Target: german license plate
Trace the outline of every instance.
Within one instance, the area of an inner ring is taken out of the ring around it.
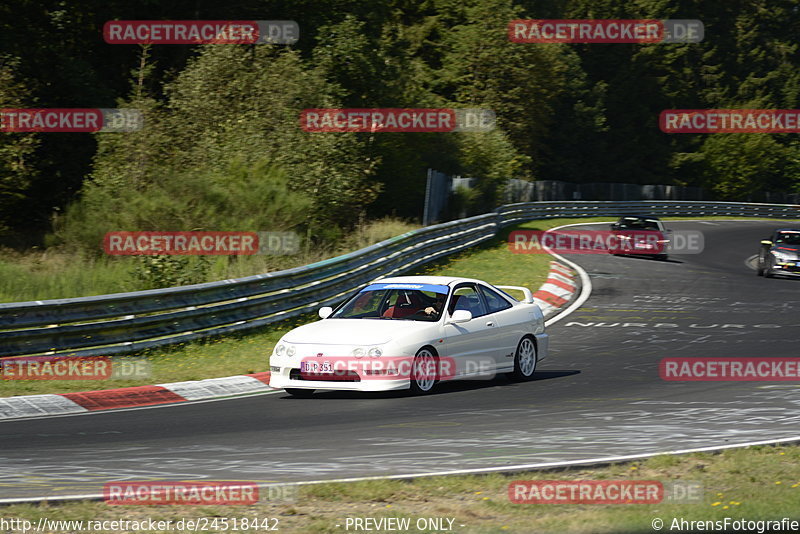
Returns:
[[[331,362],[327,361],[318,362],[314,361],[303,361],[300,365],[301,372],[318,373],[333,373],[334,370]]]

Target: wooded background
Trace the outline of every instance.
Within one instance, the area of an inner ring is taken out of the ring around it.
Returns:
[[[386,215],[421,218],[427,168],[481,179],[465,203],[476,213],[500,202],[499,185],[510,179],[701,186],[723,200],[742,200],[758,191],[800,191],[800,144],[794,134],[662,134],[657,118],[663,109],[732,108],[798,108],[800,0],[250,0],[46,1],[7,0],[0,5],[0,107],[134,107],[144,110],[147,124],[142,132],[122,134],[0,133],[0,239],[18,247],[46,244],[96,250],[104,233],[113,230],[299,230],[316,241],[335,241],[357,222]],[[299,111],[311,107],[451,107],[487,107],[497,112],[498,128],[491,133],[433,134],[305,133],[299,128]],[[300,41],[292,46],[252,45],[108,45],[101,36],[104,22],[115,19],[296,20],[300,26]],[[520,18],[700,19],[705,25],[705,40],[698,44],[516,44],[507,39],[507,22]]]

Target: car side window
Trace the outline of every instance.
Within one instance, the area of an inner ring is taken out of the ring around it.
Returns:
[[[450,303],[448,307],[448,311],[450,315],[457,310],[463,310],[470,311],[473,317],[478,317],[487,314],[484,304],[473,284],[460,286],[455,289]]]
[[[513,307],[508,301],[491,289],[484,286],[478,286],[485,299],[489,313],[493,313]]]

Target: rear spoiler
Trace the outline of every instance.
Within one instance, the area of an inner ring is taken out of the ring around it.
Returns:
[[[508,289],[513,290],[517,290],[523,292],[524,296],[524,300],[521,302],[528,303],[534,303],[533,296],[531,290],[525,287],[519,286],[506,286],[498,285],[497,288],[505,290]]]

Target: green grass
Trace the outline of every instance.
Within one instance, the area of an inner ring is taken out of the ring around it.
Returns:
[[[56,520],[154,519],[159,520],[206,517],[278,517],[280,533],[341,533],[346,517],[408,517],[414,522],[421,517],[455,518],[454,532],[469,534],[508,533],[625,533],[654,532],[650,522],[657,517],[665,522],[664,532],[677,532],[668,528],[674,518],[697,521],[722,520],[726,517],[755,521],[787,518],[800,519],[800,447],[782,446],[726,450],[719,454],[695,454],[683,456],[660,456],[644,461],[620,464],[599,468],[582,468],[563,471],[538,471],[505,475],[429,477],[409,481],[383,480],[302,486],[294,502],[265,503],[249,506],[111,506],[99,502],[80,502],[51,505],[13,505],[2,508],[3,518],[22,518],[36,523],[40,517]],[[683,481],[700,484],[702,489],[700,502],[685,504],[618,504],[614,505],[570,504],[512,504],[506,493],[511,480],[638,480]]]
[[[16,302],[86,296],[151,289],[146,283],[135,276],[136,271],[141,269],[141,258],[133,256],[108,256],[92,257],[64,249],[32,250],[22,253],[5,248],[0,250],[0,302]],[[255,255],[251,256],[210,256],[204,257],[208,264],[204,270],[195,274],[192,283],[198,283],[235,278],[290,268],[311,263],[360,249],[420,227],[401,220],[386,218],[361,225],[342,240],[338,246],[305,250],[296,255],[286,256]],[[197,257],[190,257],[191,265],[196,267],[201,260]]]
[[[54,251],[31,251],[23,254],[3,248],[0,252],[0,302],[14,302],[83,296],[130,291],[135,287],[130,279],[131,257],[115,258],[122,261],[114,261],[109,258],[95,259]]]
[[[268,359],[275,344],[284,332],[295,326],[311,320],[312,316],[306,316],[290,321],[285,321],[266,331],[236,338],[223,338],[151,351],[139,356],[147,359],[150,367],[150,376],[134,380],[0,380],[0,397],[49,393],[61,393],[118,388],[219,377],[268,371]]]

